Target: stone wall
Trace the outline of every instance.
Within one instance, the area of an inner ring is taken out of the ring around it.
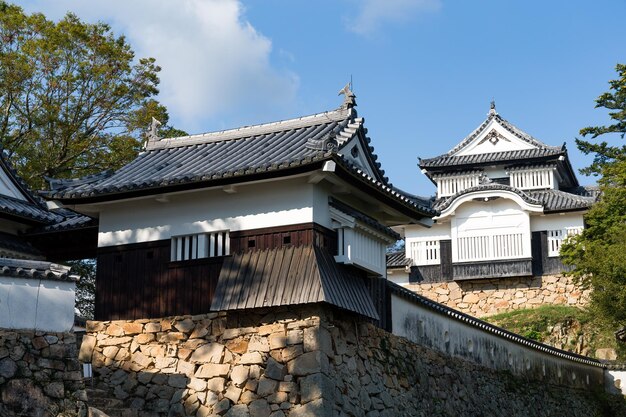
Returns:
[[[77,359],[76,339],[73,333],[52,333],[12,330],[0,330],[0,416],[7,417],[18,416],[41,417],[56,416],[63,412],[65,416],[86,414],[86,409],[83,402],[85,395],[80,365]]]
[[[319,310],[300,309],[263,314],[237,314],[213,313],[197,316],[184,316],[150,320],[99,322],[88,322],[87,334],[81,347],[80,360],[93,363],[95,377],[100,388],[107,388],[129,408],[147,411],[148,415],[177,416],[192,415],[202,417],[211,415],[280,417],[285,416],[324,415],[322,401],[315,383],[329,367],[328,355],[318,346],[320,338],[320,314]]]
[[[565,305],[583,307],[588,303],[590,290],[583,290],[574,285],[571,278],[559,275],[552,276],[507,278],[473,280],[469,281],[453,281],[437,283],[411,284],[403,284],[404,287],[416,293],[460,311],[478,317],[527,308],[533,308],[543,305]]]
[[[310,307],[271,312],[221,313],[148,320],[104,322],[90,322],[81,350],[81,360],[92,362],[98,386],[106,389],[141,416],[240,416],[263,417],[344,416],[428,416],[432,415],[537,416],[560,415],[565,408],[570,416],[594,416],[605,405],[589,391],[548,384],[544,381],[519,378],[508,372],[492,370],[411,342],[391,334],[346,313],[320,307]],[[626,411],[618,397],[613,400],[613,416]]]

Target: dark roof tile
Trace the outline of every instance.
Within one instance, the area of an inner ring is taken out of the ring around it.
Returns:
[[[73,281],[77,281],[78,277],[70,274],[70,267],[45,261],[41,261],[18,259],[0,258],[0,275],[9,276],[19,278],[38,278],[54,280]]]
[[[518,150],[513,151],[497,152],[471,155],[455,156],[450,156],[446,154],[428,159],[420,159],[419,164],[420,168],[432,168],[455,167],[470,165],[476,165],[498,163],[504,163],[514,161],[519,161],[557,157],[566,154],[565,150],[561,148],[538,148],[534,149]]]
[[[584,196],[570,193],[563,191],[550,189],[552,190],[538,190],[526,191],[526,193],[534,199],[539,201],[544,207],[544,213],[574,210],[581,210],[590,208],[592,204],[596,202],[597,197],[593,196]]]
[[[410,258],[406,258],[405,250],[396,252],[386,254],[386,262],[387,268],[391,269],[396,268],[404,268],[411,265],[412,261]]]

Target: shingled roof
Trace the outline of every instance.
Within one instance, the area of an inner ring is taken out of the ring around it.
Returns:
[[[286,175],[318,169],[327,161],[335,161],[340,168],[359,181],[367,184],[400,204],[424,215],[433,215],[432,210],[405,196],[391,185],[381,169],[364,127],[364,119],[357,116],[355,108],[343,106],[335,110],[294,119],[222,131],[175,138],[149,140],[144,151],[133,161],[115,172],[108,172],[76,180],[50,180],[51,190],[45,194],[47,198],[59,200],[64,203],[82,203],[111,200],[143,195],[228,184],[262,178]],[[368,170],[354,165],[344,154],[344,146],[355,138],[360,142],[368,162]]]
[[[315,303],[327,303],[362,315],[374,319],[380,319],[368,292],[364,280],[348,268],[336,263],[332,255],[326,250],[316,246],[287,246],[273,249],[245,251],[226,258],[220,274],[211,307],[212,311],[220,311]]]

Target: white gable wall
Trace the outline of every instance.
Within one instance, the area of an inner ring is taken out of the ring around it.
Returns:
[[[350,162],[365,172],[371,177],[375,178],[374,173],[365,156],[365,152],[357,135],[355,135],[342,149],[341,155]],[[352,149],[356,147],[357,151],[356,156],[352,156]]]
[[[454,154],[453,156],[471,155],[518,150],[532,149],[536,147],[517,137],[503,127],[493,119],[492,119],[484,130],[466,146]],[[501,136],[494,145],[487,137],[493,129]]]
[[[15,184],[11,180],[7,174],[4,170],[0,170],[0,195],[4,195],[15,198],[20,200],[27,201],[27,199]]]

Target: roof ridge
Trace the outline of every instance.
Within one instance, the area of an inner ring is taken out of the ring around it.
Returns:
[[[485,120],[481,124],[446,153],[427,159],[433,159],[448,156],[456,156],[453,155],[465,147],[488,126],[491,121],[494,120],[507,130],[514,135],[527,142],[542,148],[552,148],[556,149],[561,147],[548,145],[537,139],[533,136],[521,129],[502,117],[498,112],[490,112]]]
[[[230,140],[262,134],[277,132],[279,131],[314,125],[316,121],[338,121],[356,117],[356,110],[352,108],[345,108],[341,107],[337,109],[300,117],[259,124],[244,126],[236,128],[217,131],[208,132],[200,134],[161,139],[157,140],[149,140],[146,145],[146,151],[159,149],[163,149]]]

